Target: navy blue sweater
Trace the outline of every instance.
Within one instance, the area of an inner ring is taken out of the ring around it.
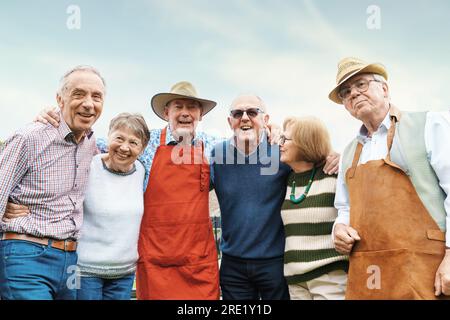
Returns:
[[[216,145],[212,153],[211,176],[219,202],[221,212],[222,230],[221,249],[224,254],[245,259],[265,259],[283,256],[285,239],[283,225],[280,212],[286,193],[286,182],[291,168],[279,162],[279,145],[270,146],[265,138],[256,151],[251,156],[246,156],[240,152],[228,141]]]

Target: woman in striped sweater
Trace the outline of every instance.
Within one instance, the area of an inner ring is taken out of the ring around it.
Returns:
[[[320,120],[312,117],[303,118],[287,118],[283,125],[283,134],[280,140],[281,161],[289,165],[292,171],[287,181],[287,192],[281,213],[286,237],[284,263],[284,272],[289,288],[291,299],[298,300],[344,299],[347,279],[348,261],[348,256],[342,255],[335,251],[331,235],[333,223],[337,216],[337,212],[334,206],[334,201],[337,175],[326,175],[322,170],[327,156],[331,150],[330,138],[327,129]]]

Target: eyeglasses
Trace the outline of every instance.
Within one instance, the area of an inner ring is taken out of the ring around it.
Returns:
[[[290,141],[294,139],[289,138],[285,137],[287,136],[281,135],[279,141],[279,145],[284,145],[286,141]]]
[[[260,113],[264,113],[261,109],[257,108],[250,108],[245,110],[235,109],[230,111],[230,115],[235,119],[240,119],[242,118],[244,113],[246,113],[250,118],[254,118]]]
[[[351,96],[352,88],[356,88],[359,93],[361,93],[367,91],[369,87],[370,82],[374,81],[377,82],[382,82],[379,80],[374,79],[368,80],[363,78],[361,79],[360,79],[354,83],[349,87],[344,87],[340,89],[338,95],[341,100],[346,100]]]

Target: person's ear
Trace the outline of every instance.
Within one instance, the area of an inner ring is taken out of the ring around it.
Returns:
[[[231,117],[227,117],[228,123],[230,127],[230,129],[234,129],[232,127]]]
[[[382,83],[382,85],[384,96],[385,98],[389,98],[390,94],[389,96],[389,87],[387,83]]]
[[[264,114],[263,120],[266,126],[269,122],[269,118],[271,117],[267,114]]]
[[[56,95],[56,100],[58,105],[61,110],[63,110],[64,106],[64,101],[62,97],[58,92]]]
[[[170,109],[166,106],[165,108],[164,106],[164,118],[167,122],[169,119],[169,114],[168,116],[169,110]]]

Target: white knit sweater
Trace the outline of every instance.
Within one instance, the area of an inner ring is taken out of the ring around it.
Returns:
[[[139,161],[135,162],[135,171],[129,174],[123,175],[110,172],[104,165],[101,159],[103,155],[96,155],[91,164],[88,185],[84,202],[84,219],[77,251],[78,255],[78,266],[82,276],[95,276],[103,278],[118,278],[133,273],[135,270],[138,257],[137,246],[139,230],[144,208],[143,203],[143,184],[145,173],[145,169]]]

